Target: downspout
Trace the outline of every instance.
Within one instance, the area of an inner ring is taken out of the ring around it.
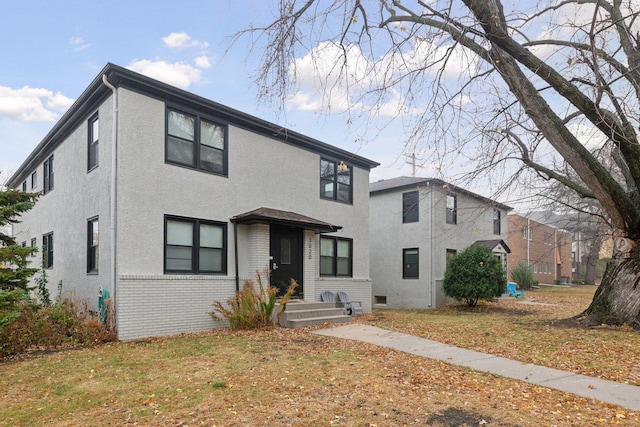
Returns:
[[[527,250],[527,263],[530,268],[531,268],[530,259],[530,241],[531,235],[530,220],[531,219],[527,218],[527,228],[526,232]]]
[[[554,271],[554,284],[556,280],[558,280],[557,274],[558,270],[558,263],[557,265],[559,250],[557,240],[557,229],[554,229],[554,250],[555,248],[554,255],[553,269]]]
[[[117,264],[116,260],[117,248],[117,211],[116,207],[117,199],[117,175],[118,121],[118,101],[117,90],[107,79],[106,73],[102,75],[102,82],[113,92],[112,127],[112,137],[113,141],[111,153],[111,169],[110,192],[110,239],[111,243],[110,266],[110,270],[112,274],[112,300],[117,303],[116,293],[117,289]],[[115,310],[116,315],[116,326],[117,324],[117,316],[118,310]]]
[[[234,250],[235,272],[235,282],[236,291],[237,293],[240,289],[239,282],[240,282],[239,277],[239,272],[238,247],[237,226],[237,222],[233,222],[234,238]]]
[[[430,288],[429,297],[429,303],[428,307],[433,307],[433,296],[436,291],[433,281],[433,252],[432,254],[433,246],[433,212],[434,208],[433,203],[433,188],[430,182],[428,184],[430,192],[430,221],[429,228],[430,226],[429,247],[429,284]]]

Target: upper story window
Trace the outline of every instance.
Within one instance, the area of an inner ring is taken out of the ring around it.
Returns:
[[[164,267],[165,273],[196,273],[201,274],[226,273],[226,239],[226,224],[217,222],[186,218],[165,216],[165,258]]]
[[[493,233],[497,235],[501,235],[501,211],[497,209],[494,209],[493,214]]]
[[[171,109],[167,109],[167,118],[166,162],[177,164],[217,174],[222,175],[227,175],[227,127],[205,119],[196,115],[186,113]]]
[[[526,240],[532,240],[532,231],[531,227],[523,227],[522,230],[522,238]]]
[[[25,180],[22,184],[22,191],[25,192],[27,191],[27,181]]]
[[[419,221],[419,191],[412,191],[410,192],[403,193],[403,223],[410,223]]]
[[[98,273],[99,249],[99,226],[98,217],[90,219],[87,223],[88,224],[87,231],[87,273]]]
[[[446,249],[446,266],[448,267],[451,260],[457,255],[457,251],[453,249]]]
[[[352,277],[352,239],[348,239],[322,236],[320,240],[320,276],[339,276]]]
[[[99,160],[98,156],[99,138],[99,118],[97,113],[89,119],[88,124],[88,165],[87,170],[91,170],[98,166]]]
[[[34,171],[31,175],[31,188],[32,190],[36,188],[37,186],[37,171]]]
[[[549,233],[544,233],[543,237],[543,241],[545,245],[553,245],[553,235]]]
[[[47,159],[46,159],[43,165],[43,173],[44,177],[43,182],[43,194],[50,192],[54,187],[54,158],[53,154]]]
[[[321,198],[339,201],[343,202],[352,203],[352,170],[344,162],[336,162],[331,160],[321,159],[320,166],[320,194]]]
[[[457,224],[457,196],[454,194],[446,194],[446,223],[451,224]]]

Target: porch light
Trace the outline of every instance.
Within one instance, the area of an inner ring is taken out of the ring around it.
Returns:
[[[340,172],[344,172],[348,170],[348,167],[342,160],[339,164],[338,168]]]

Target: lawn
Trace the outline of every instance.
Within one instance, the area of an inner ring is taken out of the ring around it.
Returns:
[[[262,426],[426,426],[476,425],[505,426],[538,425],[574,426],[612,424],[639,425],[640,414],[592,400],[370,345],[314,335],[310,329],[292,330],[279,328],[265,332],[236,332],[220,330],[199,334],[108,344],[99,347],[31,355],[23,359],[0,362],[0,425],[17,426],[41,425]],[[527,293],[536,303],[530,304],[505,300],[474,310],[453,306],[431,311],[380,311],[360,317],[359,321],[535,363],[638,384],[640,336],[631,330],[602,328],[590,329],[569,327],[558,320],[580,312],[587,305],[594,288],[582,287]]]

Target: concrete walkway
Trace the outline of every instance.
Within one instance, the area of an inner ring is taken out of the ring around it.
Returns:
[[[640,387],[595,378],[550,368],[525,363],[452,346],[406,334],[390,331],[367,325],[354,323],[347,325],[314,331],[315,334],[365,342],[428,358],[466,367],[478,371],[486,372],[574,394],[627,408],[634,411],[640,411]]]

